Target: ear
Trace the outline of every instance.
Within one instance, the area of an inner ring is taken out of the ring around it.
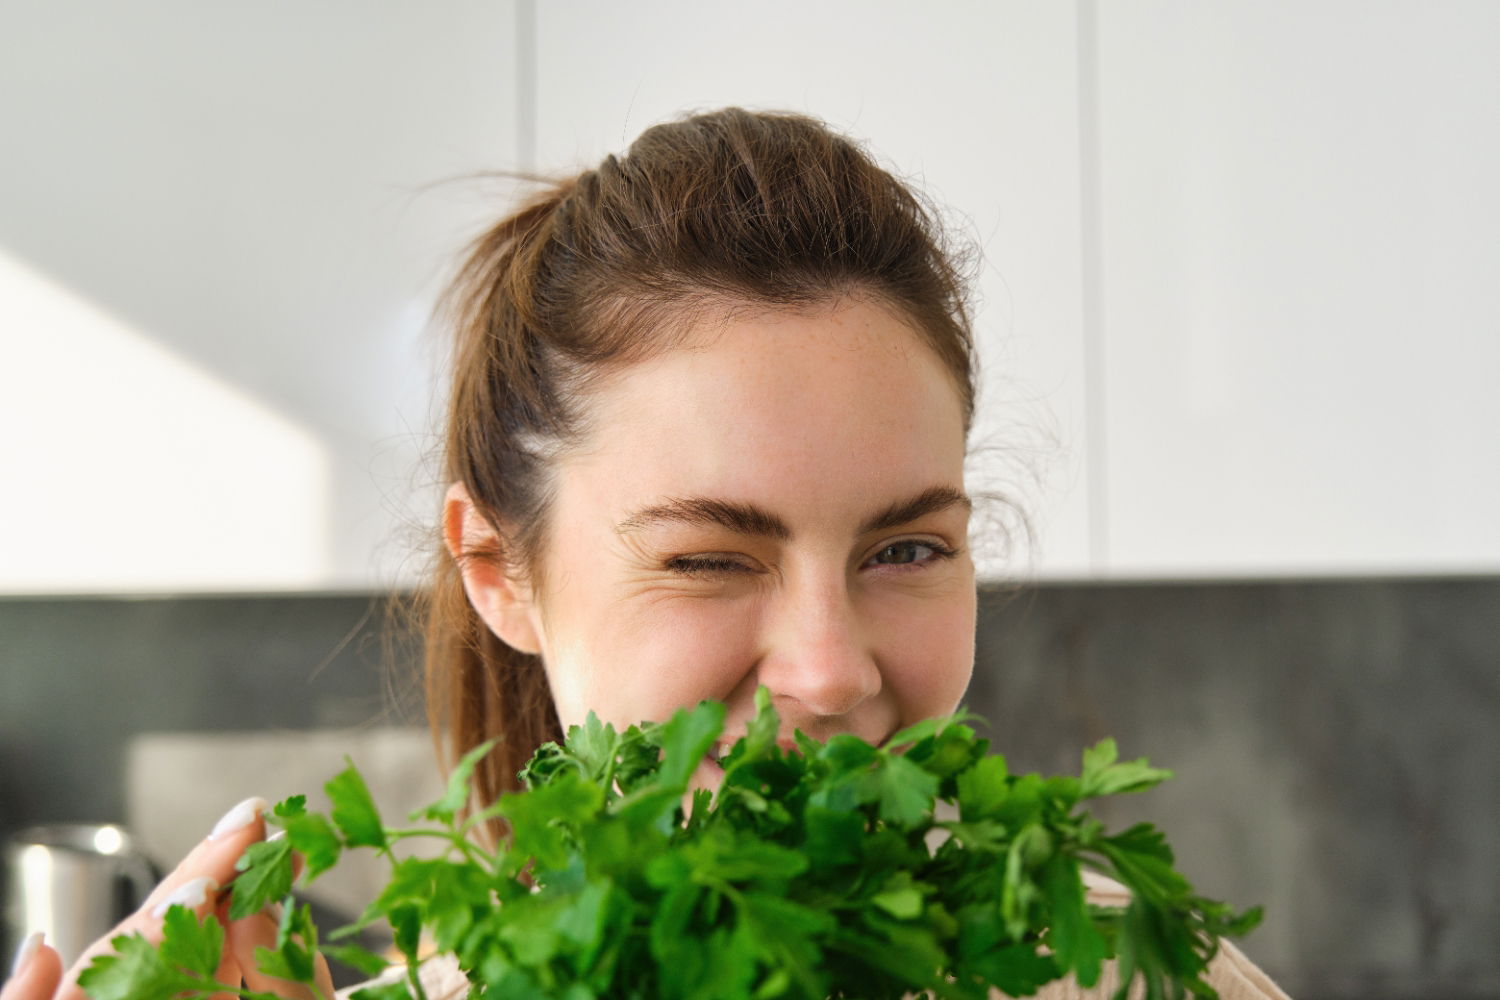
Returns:
[[[443,528],[445,544],[459,568],[467,598],[487,627],[506,644],[523,653],[536,654],[541,650],[539,616],[531,589],[527,583],[509,572],[502,539],[475,505],[466,488],[459,482],[448,488],[444,505]]]

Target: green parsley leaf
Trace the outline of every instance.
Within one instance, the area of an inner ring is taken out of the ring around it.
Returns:
[[[257,946],[255,950],[256,967],[264,974],[289,982],[303,983],[311,981],[312,967],[310,959],[305,953],[294,950],[290,952],[286,949],[273,949]]]
[[[293,880],[292,846],[289,837],[276,841],[262,841],[250,845],[235,865],[240,872],[233,882],[231,907],[229,913],[230,920],[238,920],[258,912],[269,904],[280,900],[290,892]]]
[[[691,710],[679,710],[661,730],[661,741],[663,757],[659,773],[659,782],[665,787],[685,788],[689,778],[699,765],[722,730],[726,711],[723,703],[703,702]]]
[[[306,812],[306,796],[301,794],[288,797],[275,805],[271,811],[272,823],[281,818],[301,815]]]
[[[358,945],[342,945],[338,946],[325,946],[320,949],[328,958],[372,977],[382,974],[391,966],[389,960],[382,956]]]
[[[988,1000],[993,989],[1021,997],[1070,972],[1084,985],[1097,983],[1112,953],[1126,987],[1149,999],[1212,995],[1206,971],[1222,937],[1246,933],[1261,917],[1194,894],[1160,831],[1146,823],[1112,834],[1082,805],[1090,798],[1142,790],[1167,776],[1142,760],[1122,763],[1111,740],[1085,752],[1080,776],[1015,775],[959,717],[917,723],[877,748],[848,733],[820,743],[797,732],[795,752],[782,752],[772,697],[762,688],[743,737],[721,759],[725,778],[716,792],[698,790],[684,810],[686,783],[723,729],[725,706],[712,702],[618,732],[595,717],[535,751],[519,776],[525,788],[463,818],[484,746],[464,755],[440,800],[412,816],[417,829],[386,830],[353,763],[327,784],[332,817],[309,811],[300,795],[277,805],[268,818],[290,832],[284,841],[252,845],[240,863],[231,912],[241,915],[286,897],[275,946],[256,953],[264,974],[311,984],[319,945],[308,907],[289,898],[293,849],[305,858],[304,881],[317,877],[352,849],[373,848],[390,866],[390,880],[353,926],[332,931],[334,941],[383,920],[407,963],[406,979],[363,988],[355,1000],[421,999],[418,958],[432,948],[452,956],[471,982],[470,1000],[645,998],[652,1000],[817,1000],[832,995],[891,1000],[926,992],[952,1000]],[[209,981],[223,949],[223,928],[178,909],[165,920],[161,948],[122,937],[84,973],[94,1000],[200,1000],[224,989]],[[1121,882],[1132,896],[1123,910],[1088,905],[1081,876],[1084,863]],[[383,958],[348,944],[322,949],[331,958],[376,974]],[[389,846],[418,836],[437,848],[435,856],[396,858]],[[497,817],[508,823],[509,841],[492,847],[478,838],[480,825]]]
[[[748,725],[746,735],[736,743],[731,753],[722,758],[720,762],[725,771],[726,783],[741,768],[766,759],[778,752],[779,716],[774,707],[769,690],[761,685],[756,692],[757,712]]]
[[[1084,752],[1081,796],[1087,798],[1146,790],[1172,777],[1171,771],[1152,768],[1144,758],[1129,762],[1117,763],[1118,751],[1114,739],[1105,739],[1094,747]]]
[[[224,929],[214,914],[208,914],[201,923],[194,912],[184,907],[175,905],[168,908],[163,925],[163,941],[160,951],[162,959],[169,965],[212,979],[216,973],[222,956]]]
[[[875,773],[882,820],[904,826],[912,826],[922,821],[930,812],[939,781],[938,777],[910,762],[903,756],[885,756]]]
[[[343,845],[332,825],[322,814],[296,814],[285,818],[282,823],[287,832],[291,848],[303,857],[305,865],[304,882],[309,883],[336,864],[342,852]]]
[[[962,821],[969,822],[992,818],[998,815],[1010,792],[1009,776],[1006,759],[1001,754],[979,759],[972,767],[957,776],[957,787]]]
[[[1149,824],[1138,824],[1115,836],[1103,838],[1099,846],[1116,868],[1118,873],[1138,897],[1158,906],[1171,905],[1173,901],[1187,896],[1192,887],[1173,867],[1173,855],[1161,832]]]
[[[1059,852],[1050,858],[1042,867],[1041,883],[1050,919],[1047,937],[1059,965],[1073,972],[1082,987],[1091,987],[1098,981],[1103,961],[1108,955],[1107,941],[1090,919],[1077,859]]]
[[[350,1000],[411,1000],[411,994],[404,980],[361,987],[350,994]]]
[[[998,949],[977,959],[970,968],[1006,996],[1015,997],[1030,996],[1047,983],[1060,977],[1061,970],[1053,956],[1039,953],[1031,945],[1017,944]]]
[[[79,976],[79,984],[93,1000],[159,1000],[181,992],[198,991],[204,985],[201,980],[178,971],[142,934],[116,936],[110,941],[115,954],[97,956]]]
[[[449,775],[444,796],[431,804],[410,814],[411,821],[430,820],[449,823],[469,801],[472,775],[479,763],[495,746],[496,741],[490,739],[466,753]]]
[[[576,827],[590,821],[604,804],[604,790],[573,772],[564,772],[547,784],[525,793],[505,795],[498,805],[500,814],[511,822],[514,854],[522,859],[533,858],[539,868],[561,868],[567,863],[568,825]]]
[[[567,748],[582,768],[585,777],[599,782],[612,770],[620,739],[612,727],[602,723],[594,712],[589,711],[584,725],[571,727],[567,736]]]
[[[349,766],[325,785],[325,791],[332,805],[331,814],[332,821],[342,833],[349,846],[369,846],[383,849],[387,842],[378,811],[363,778],[354,767],[351,761]]]
[[[926,887],[915,882],[910,871],[898,870],[886,883],[880,892],[871,897],[871,902],[892,916],[904,920],[913,920],[921,915],[924,907],[924,895],[922,890]]]

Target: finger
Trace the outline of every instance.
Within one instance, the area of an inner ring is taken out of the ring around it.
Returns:
[[[293,850],[291,853],[293,876],[293,882],[297,881],[301,876],[305,867],[305,860],[300,852]],[[277,839],[285,836],[286,830],[280,830],[273,836]]]
[[[216,884],[212,878],[201,876],[190,880],[163,898],[155,908],[144,908],[120,923],[113,931],[97,940],[84,951],[68,972],[54,1000],[85,1000],[86,994],[78,985],[78,979],[96,957],[112,954],[114,950],[113,941],[122,935],[140,934],[153,946],[159,945],[163,937],[163,924],[167,909],[173,905],[186,906],[200,918],[214,906]]]
[[[330,999],[334,997],[335,990],[327,960],[319,950],[315,955],[315,979],[322,996]]]
[[[267,990],[291,989],[295,986],[260,973],[254,955],[256,947],[274,948],[279,933],[282,909],[280,904],[269,905],[261,913],[239,921],[229,921],[228,916],[229,902],[226,896],[219,906],[219,916],[226,929],[226,943],[219,981],[225,983],[245,981],[247,988]],[[327,961],[320,951],[314,954],[314,979],[321,996],[332,999],[335,988]],[[300,855],[293,853],[294,876],[300,876],[302,860]],[[236,1000],[231,995],[222,995],[211,1000]],[[271,840],[285,834],[280,830]]]
[[[228,985],[239,986],[242,982],[242,974],[228,938],[228,912],[231,902],[229,894],[222,894],[215,909],[215,913],[222,927],[226,928],[226,935],[221,953],[221,960],[215,974],[216,981]],[[217,993],[210,996],[209,1000],[236,1000],[235,994],[227,993]]]
[[[264,838],[265,826],[260,814],[268,807],[266,801],[258,797],[251,797],[235,805],[217,822],[212,830],[153,891],[139,911],[159,919],[165,912],[163,906],[183,885],[197,878],[210,878],[219,886],[227,885],[237,875],[235,865],[247,847]]]
[[[43,943],[41,932],[37,932],[24,939],[15,958],[10,978],[0,990],[0,1000],[51,1000],[62,978],[63,971],[61,959],[56,951]]]
[[[261,947],[274,950],[279,926],[279,914],[275,914],[276,907],[268,907],[267,910],[233,922],[229,926],[227,940],[241,971],[246,988],[293,1000],[315,1000],[317,995],[311,987],[267,975],[259,970],[255,961],[255,949]],[[332,997],[331,982],[329,978],[326,996]],[[317,977],[320,990],[325,987],[321,977]],[[326,974],[326,964],[321,969]]]
[[[265,800],[255,797],[239,802],[221,818],[210,833],[152,892],[141,907],[87,949],[71,967],[55,1000],[85,1000],[85,996],[76,984],[79,975],[97,956],[112,953],[111,941],[115,936],[139,933],[154,945],[161,942],[163,918],[171,905],[185,905],[201,918],[215,903],[214,890],[229,883],[236,875],[235,864],[248,846],[262,838],[265,827],[260,814],[266,807]]]
[[[215,981],[226,985],[239,986],[242,982],[242,974],[237,962],[227,949],[215,973]],[[209,994],[208,1000],[236,1000],[236,994],[224,992]]]

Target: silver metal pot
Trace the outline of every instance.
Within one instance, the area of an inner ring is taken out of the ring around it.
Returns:
[[[4,917],[6,944],[3,954],[9,954],[26,935],[43,930],[48,944],[57,949],[67,967],[90,945],[141,904],[157,881],[157,872],[123,828],[114,825],[60,824],[23,829],[6,839],[3,852],[5,898]]]

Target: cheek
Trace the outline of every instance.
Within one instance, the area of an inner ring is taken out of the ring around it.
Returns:
[[[556,667],[551,673],[560,716],[582,720],[591,709],[606,721],[625,726],[645,720],[664,721],[676,710],[706,699],[726,700],[754,666],[759,615],[753,603],[675,597],[668,599],[620,601],[604,605],[594,615],[580,619],[588,626],[567,630],[572,642],[554,647]]]
[[[894,598],[880,603],[875,620],[879,623],[876,641],[876,655],[882,666],[884,679],[898,702],[903,725],[928,717],[949,714],[957,707],[973,675],[976,601],[971,597],[956,594],[947,600]]]

